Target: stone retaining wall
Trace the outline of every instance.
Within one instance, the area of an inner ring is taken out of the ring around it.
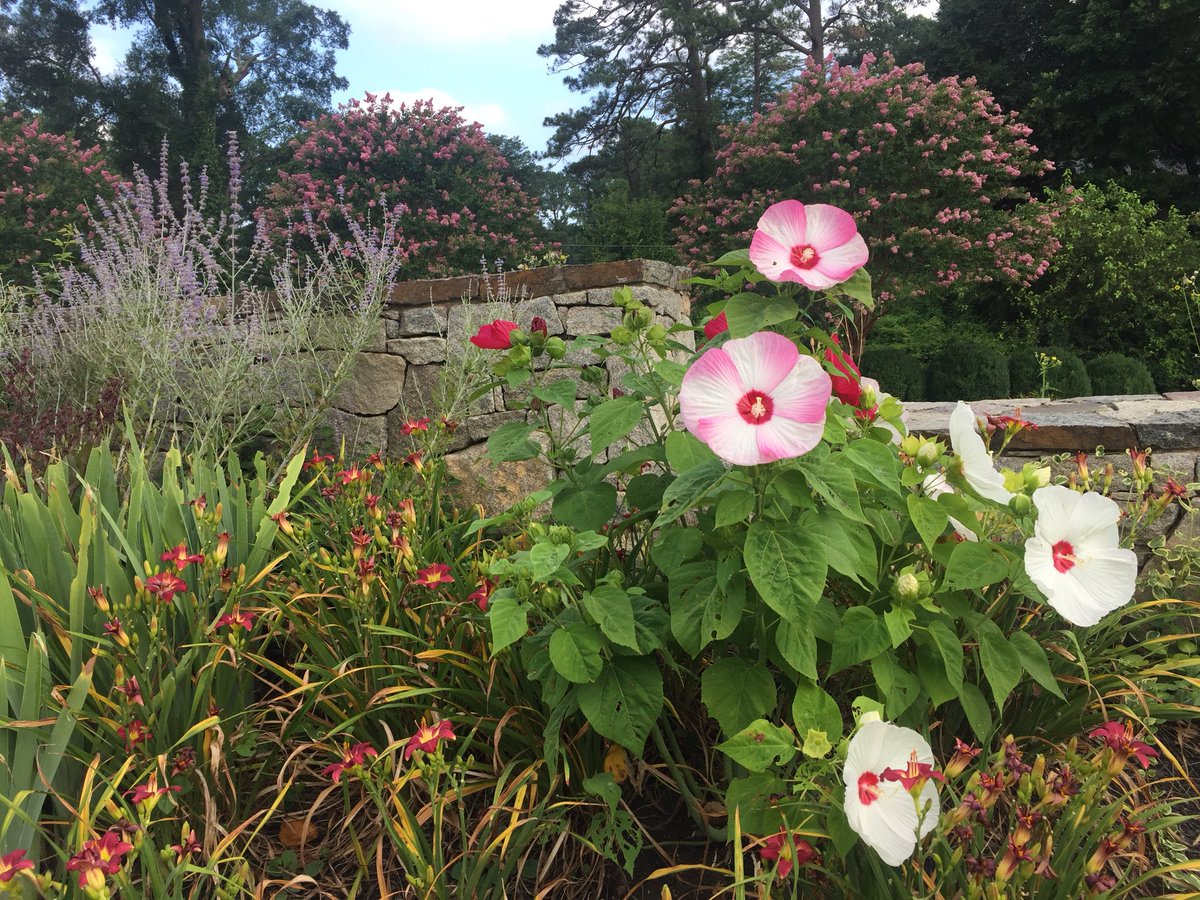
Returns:
[[[410,451],[399,430],[407,419],[434,412],[434,397],[441,371],[481,325],[500,317],[513,320],[526,330],[535,315],[545,319],[549,334],[562,336],[605,335],[621,321],[622,312],[611,304],[613,289],[624,286],[655,311],[659,321],[668,326],[688,319],[691,304],[681,282],[687,271],[658,261],[633,260],[580,266],[551,267],[505,273],[502,286],[497,276],[476,276],[407,282],[393,288],[378,334],[358,360],[352,377],[336,398],[329,422],[339,443],[344,439],[349,452],[359,454],[376,450],[401,457]],[[476,447],[475,457],[482,453],[482,444],[493,429],[525,414],[509,407],[516,398],[498,388],[475,402],[456,433],[451,448],[457,455]],[[575,360],[584,364],[599,364],[598,356]]]

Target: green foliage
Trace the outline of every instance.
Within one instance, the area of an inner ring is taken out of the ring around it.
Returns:
[[[968,400],[1004,398],[1010,395],[1009,367],[1006,356],[988,346],[964,341],[950,342],[929,360],[926,373],[926,396],[931,400],[945,401],[963,399]]]
[[[1154,381],[1146,365],[1139,360],[1114,352],[1099,355],[1087,361],[1086,367],[1091,381],[1092,393],[1099,395],[1122,395],[1151,394],[1155,393]]]
[[[1046,387],[1045,396],[1056,398],[1066,398],[1092,395],[1097,392],[1093,389],[1087,366],[1075,351],[1060,346],[1043,348],[1020,347],[1012,352],[1008,360],[1012,397],[1042,396],[1043,382],[1042,357],[1049,357],[1045,374]]]
[[[1179,292],[1182,280],[1200,268],[1200,225],[1173,209],[1162,213],[1156,206],[1112,182],[1105,186],[1067,187],[1051,194],[1051,201],[1063,208],[1055,229],[1062,246],[1050,269],[1035,289],[1017,296],[1024,319],[1042,343],[1065,344],[1081,353],[1103,348],[1145,361],[1160,391],[1188,387],[1200,367],[1187,307]]]
[[[863,375],[877,380],[885,391],[905,401],[920,401],[925,399],[925,367],[916,357],[901,347],[872,345],[865,349],[860,360],[860,368]]]
[[[593,199],[589,205],[580,233],[580,241],[587,256],[594,261],[601,261],[634,258],[660,259],[669,262],[677,261],[666,213],[665,204],[653,197],[632,198],[628,182],[619,180],[612,183],[604,194]]]

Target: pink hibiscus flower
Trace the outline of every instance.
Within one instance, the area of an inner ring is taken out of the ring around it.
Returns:
[[[795,345],[783,336],[769,332],[759,332],[705,351],[685,375],[679,397],[683,425],[710,447],[721,458],[736,465],[754,465],[802,455],[818,444],[823,434],[826,407],[831,394],[831,381],[817,360],[800,354]]]
[[[749,250],[750,260],[763,275],[774,282],[798,282],[813,290],[822,290],[845,281],[867,262],[868,250],[852,216],[839,208],[824,204],[805,205],[795,200],[785,200],[768,208],[760,219]]]

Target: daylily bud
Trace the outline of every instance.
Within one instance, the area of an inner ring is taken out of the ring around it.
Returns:
[[[230,536],[228,532],[222,532],[217,539],[217,546],[210,557],[217,566],[222,566],[227,557],[230,540]]]

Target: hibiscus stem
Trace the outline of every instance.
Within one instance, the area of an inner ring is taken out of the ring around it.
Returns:
[[[727,830],[712,827],[703,815],[702,808],[691,783],[677,764],[664,739],[660,726],[656,724],[651,731],[655,744],[684,799],[689,815],[693,821],[707,836],[709,840],[723,842],[727,840]]]

